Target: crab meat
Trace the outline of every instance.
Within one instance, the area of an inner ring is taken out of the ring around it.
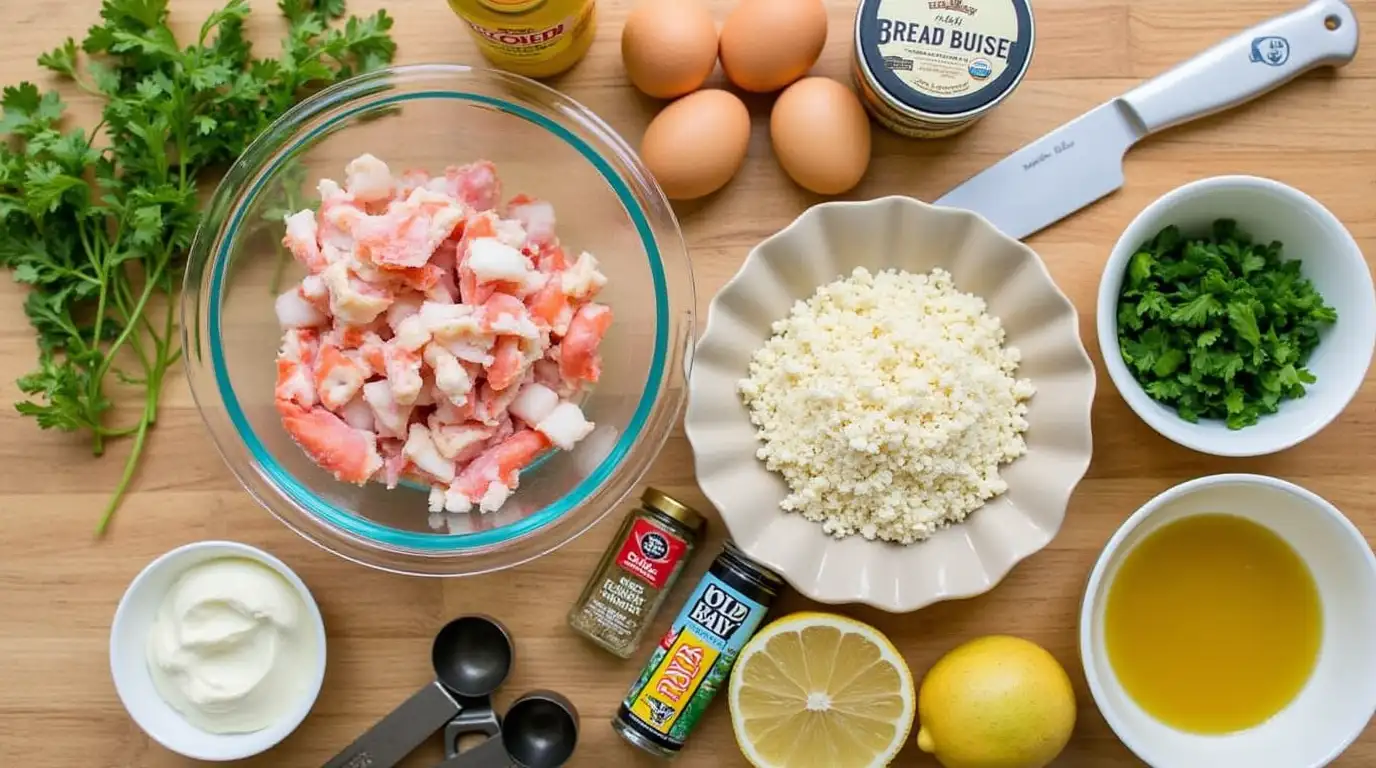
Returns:
[[[389,200],[394,194],[394,184],[391,172],[386,164],[372,155],[366,153],[351,161],[345,168],[346,178],[345,189],[356,201],[370,203]]]
[[[278,296],[274,303],[275,311],[279,324],[283,328],[303,328],[324,326],[329,324],[329,317],[308,301],[302,294],[300,286],[288,290]]]
[[[273,400],[286,430],[312,460],[344,482],[375,482],[394,489],[405,478],[430,486],[429,507],[435,514],[498,510],[517,489],[520,471],[552,447],[568,451],[595,429],[570,399],[602,375],[599,347],[611,322],[611,309],[590,301],[608,283],[591,253],[569,260],[556,235],[554,210],[550,203],[519,195],[499,211],[501,187],[494,165],[485,161],[447,168],[438,178],[416,169],[396,176],[380,158],[365,153],[347,164],[344,185],[325,179],[318,183],[320,206],[285,217],[283,242],[306,269],[300,283],[277,297],[273,306],[283,333]]]
[[[549,414],[536,425],[536,429],[562,450],[570,450],[593,430],[594,425],[585,419],[581,410],[576,404],[565,401],[559,403]]]

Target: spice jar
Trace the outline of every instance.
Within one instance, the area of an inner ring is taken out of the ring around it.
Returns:
[[[965,129],[996,107],[1020,84],[1031,60],[1035,37],[1032,12],[1028,0],[860,0],[855,19],[852,71],[864,104],[877,121],[893,132],[912,138],[933,138],[950,135]]]
[[[622,524],[568,616],[568,622],[573,629],[615,655],[627,659],[633,654],[667,595],[695,550],[705,527],[705,520],[694,510],[654,488],[647,488],[641,498],[641,504]]]
[[[728,540],[631,686],[612,721],[612,728],[631,744],[655,756],[671,760],[679,752],[714,697],[726,685],[741,649],[756,633],[784,583],[779,575],[750,559]]]

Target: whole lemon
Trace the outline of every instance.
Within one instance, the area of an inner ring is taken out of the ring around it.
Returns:
[[[1075,722],[1076,706],[1070,679],[1063,668],[1049,652],[1034,643],[1012,636],[988,636],[968,642],[948,652],[927,674],[921,685],[918,700],[918,748],[934,755],[945,768],[1044,768],[1062,751],[1069,739]]]

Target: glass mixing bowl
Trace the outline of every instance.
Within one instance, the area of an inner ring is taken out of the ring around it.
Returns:
[[[505,569],[549,552],[591,527],[631,491],[657,454],[677,418],[684,397],[688,346],[693,339],[694,301],[691,269],[679,227],[667,200],[629,146],[588,109],[555,91],[519,76],[455,65],[413,65],[361,76],[321,92],[293,108],[248,148],[216,190],[190,253],[182,309],[187,368],[193,396],[220,452],[246,489],[287,526],[324,548],[353,561],[396,572],[445,577]],[[519,489],[501,510],[489,514],[430,515],[424,488],[343,484],[316,466],[283,430],[273,403],[275,358],[281,339],[273,305],[276,294],[301,278],[300,268],[280,251],[284,207],[310,207],[320,178],[343,180],[345,164],[366,151],[386,161],[396,173],[417,167],[438,175],[445,167],[486,159],[496,163],[506,197],[522,192],[552,202],[565,249],[594,253],[609,281],[597,299],[614,309],[614,321],[603,342],[603,375],[581,404],[596,429],[571,452],[556,451],[522,473]]]

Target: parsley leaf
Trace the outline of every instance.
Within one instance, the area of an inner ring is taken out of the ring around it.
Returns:
[[[1117,311],[1121,357],[1150,397],[1175,409],[1182,419],[1192,422],[1204,419],[1223,420],[1231,430],[1255,425],[1261,417],[1276,412],[1284,401],[1301,397],[1316,378],[1303,366],[1320,342],[1324,329],[1337,321],[1337,314],[1303,275],[1301,261],[1283,259],[1281,243],[1256,243],[1234,220],[1215,220],[1206,238],[1188,238],[1175,226],[1165,228],[1141,246],[1128,263]]]
[[[103,532],[135,474],[170,367],[179,359],[176,293],[187,250],[201,221],[200,196],[222,171],[276,118],[310,92],[391,61],[396,47],[389,34],[393,20],[384,12],[344,20],[345,0],[280,0],[287,29],[279,57],[256,59],[243,31],[251,10],[247,0],[230,0],[207,16],[191,44],[178,41],[169,25],[168,0],[102,0],[101,19],[80,42],[69,38],[37,61],[102,101],[100,130],[63,126],[64,105],[58,93],[27,82],[0,89],[0,264],[30,289],[23,309],[37,335],[38,368],[17,381],[25,399],[16,408],[43,428],[89,433],[97,456],[113,438],[133,438],[123,473],[97,529]],[[131,390],[143,403],[132,425],[111,425],[110,375],[123,391]],[[283,205],[298,193],[303,171],[281,174]]]

